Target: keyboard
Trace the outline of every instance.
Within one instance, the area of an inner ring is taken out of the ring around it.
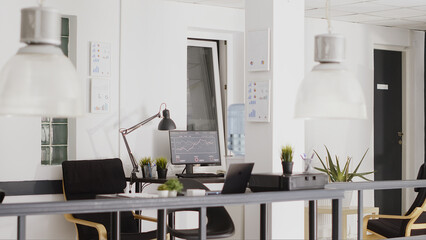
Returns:
[[[177,174],[175,175],[179,178],[219,178],[224,177],[224,173],[193,173],[191,174]]]

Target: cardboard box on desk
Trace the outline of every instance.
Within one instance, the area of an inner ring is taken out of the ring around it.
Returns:
[[[311,174],[294,174],[290,175],[272,174],[252,174],[249,181],[249,187],[253,192],[272,191],[284,191],[295,190],[318,189],[322,189],[328,183],[328,179],[327,175],[319,173],[313,173]]]

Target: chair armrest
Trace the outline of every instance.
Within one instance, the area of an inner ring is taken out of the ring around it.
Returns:
[[[364,221],[367,220],[367,222],[370,218],[373,219],[383,218],[396,219],[409,219],[413,218],[410,216],[406,216],[392,215],[386,215],[374,214],[370,214],[372,215],[367,215],[364,217]]]
[[[137,214],[132,211],[132,212],[134,219],[144,220],[152,222],[157,222],[157,219],[152,217],[145,216]]]
[[[89,221],[81,219],[78,219],[72,216],[72,214],[64,214],[65,219],[68,221],[73,223],[82,225],[95,228],[98,232],[99,238],[99,240],[107,240],[107,232],[105,226],[99,223]]]
[[[416,207],[409,216],[411,217],[411,219],[407,224],[405,231],[405,236],[411,236],[411,231],[417,229],[424,229],[426,228],[426,224],[424,223],[417,223],[416,225],[415,221],[417,221],[418,217],[422,214],[424,209],[420,207]]]

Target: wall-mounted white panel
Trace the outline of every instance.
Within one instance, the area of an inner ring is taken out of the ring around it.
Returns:
[[[247,51],[246,50],[247,56],[247,64],[246,64],[248,71],[269,71],[270,63],[270,28],[265,30],[253,31],[247,31],[246,45]]]

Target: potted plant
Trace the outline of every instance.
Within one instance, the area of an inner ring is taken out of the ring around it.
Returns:
[[[293,166],[293,150],[292,146],[288,145],[285,145],[287,146],[281,148],[281,157],[280,155],[283,171],[284,174],[292,174]]]
[[[164,157],[158,157],[160,158],[156,158],[156,162],[158,178],[161,179],[166,179],[167,173],[167,163],[168,163],[166,158]]]
[[[141,167],[142,171],[143,178],[151,178],[152,176],[152,161],[150,157],[145,157],[141,159],[139,163]]]
[[[159,197],[168,197],[169,193],[169,191],[166,185],[164,184],[161,185],[157,188]]]
[[[170,179],[164,184],[166,185],[168,190],[169,190],[169,197],[176,197],[178,192],[179,192],[183,189],[183,185],[179,180],[174,178],[175,179]]]
[[[335,157],[335,162],[334,164],[330,153],[327,147],[325,146],[327,154],[325,164],[324,162],[316,151],[314,149],[314,152],[322,164],[323,168],[319,168],[315,167],[316,170],[323,172],[327,174],[330,182],[351,182],[354,177],[359,177],[365,180],[371,181],[364,176],[374,172],[375,171],[370,172],[366,172],[360,173],[357,172],[369,149],[367,149],[354,171],[350,173],[349,169],[352,158],[348,156],[343,168],[342,168],[337,155]],[[342,203],[343,206],[346,207],[350,206],[350,204],[352,197],[353,191],[345,191],[345,196]]]
[[[350,162],[351,164],[352,158],[348,156],[345,164],[342,169],[340,164],[339,159],[337,155],[335,156],[336,162],[334,164],[331,155],[327,147],[325,146],[327,154],[326,159],[326,165],[324,162],[316,151],[314,149],[314,152],[322,164],[323,168],[319,168],[315,167],[316,170],[323,172],[327,174],[330,182],[351,182],[354,177],[359,177],[368,181],[372,181],[363,176],[373,173],[375,171],[369,172],[359,173],[357,172],[368,151],[368,148],[366,151],[357,166],[353,172],[349,172]]]

